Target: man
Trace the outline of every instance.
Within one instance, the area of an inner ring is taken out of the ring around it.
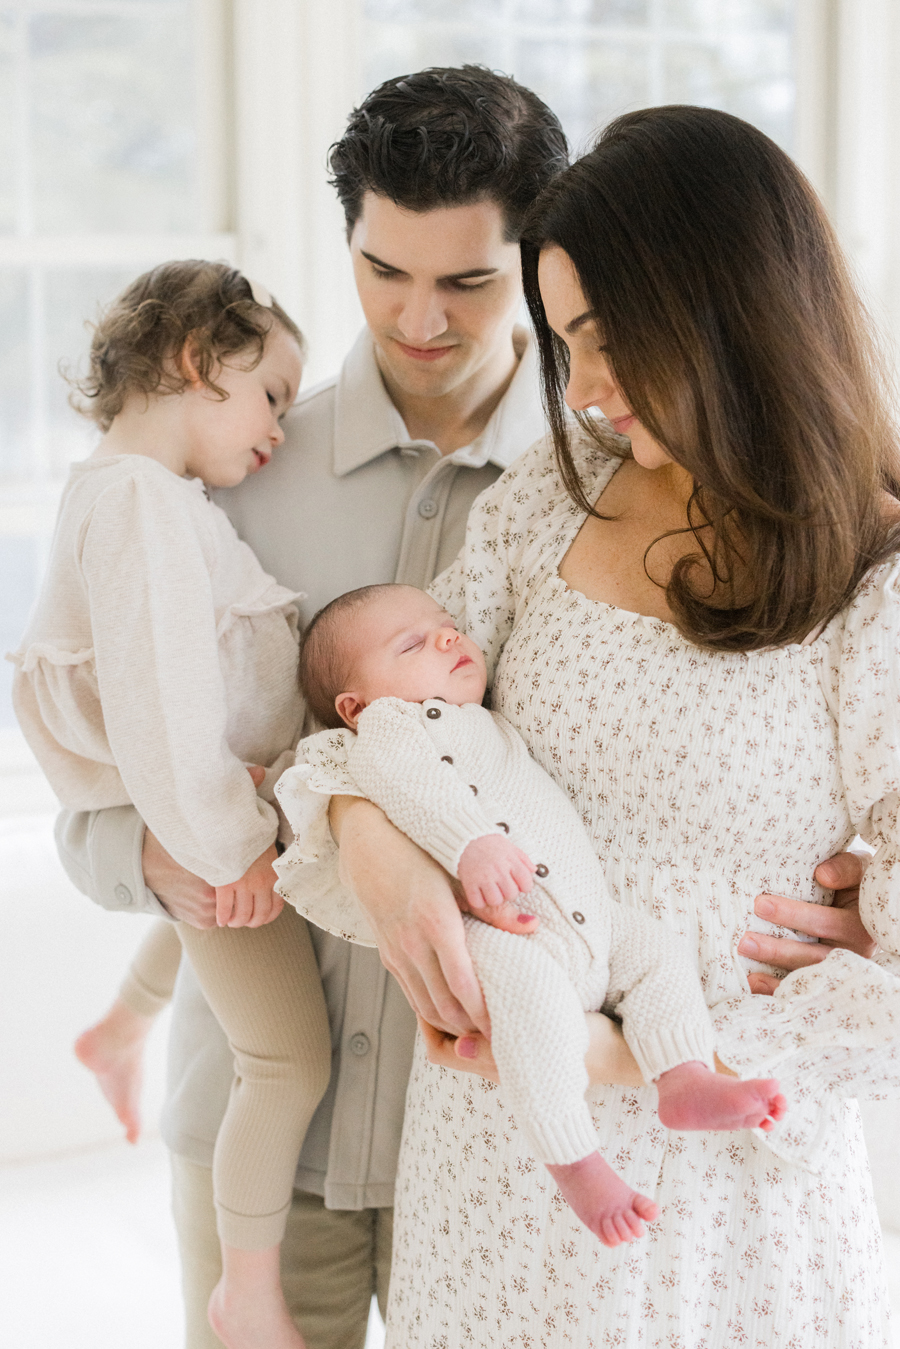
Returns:
[[[286,441],[264,472],[220,498],[242,536],[280,583],[305,592],[303,619],[342,591],[393,579],[422,587],[455,558],[472,501],[543,431],[534,353],[517,321],[521,298],[517,233],[526,209],[545,183],[566,164],[566,141],[556,118],[537,97],[513,81],[475,67],[428,71],[388,81],[355,110],[330,162],[345,214],[354,272],[367,324],[337,376],[307,393],[284,420]],[[304,1143],[282,1259],[284,1293],[310,1349],[351,1349],[362,1344],[373,1290],[384,1308],[389,1269],[393,1183],[415,1024],[409,1005],[374,953],[312,929],[332,1029],[333,1077]],[[210,1171],[213,1146],[232,1077],[231,1053],[188,967],[182,968],[175,1002],[164,1135],[172,1153],[175,1214],[182,1254],[190,1349],[207,1349],[220,1343],[206,1323],[206,1301],[220,1274]],[[167,914],[202,927],[213,923],[213,892],[166,855],[131,807],[61,818],[57,835],[63,861],[75,883],[104,907]]]

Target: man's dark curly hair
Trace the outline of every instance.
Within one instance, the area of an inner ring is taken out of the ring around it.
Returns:
[[[504,214],[506,239],[517,242],[524,214],[546,184],[568,165],[567,141],[557,117],[533,92],[507,77],[475,64],[452,68],[432,68],[388,80],[373,91],[351,115],[344,136],[330,148],[329,159],[332,179],[345,213],[348,238],[361,214],[364,193],[369,190],[415,212],[485,200],[496,201]]]

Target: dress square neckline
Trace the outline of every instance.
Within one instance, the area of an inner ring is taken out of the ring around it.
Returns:
[[[673,621],[623,608],[610,601],[590,598],[562,578],[559,569],[588,518],[588,514],[577,508],[572,513],[575,527],[564,531],[562,544],[547,567],[547,572],[557,594],[572,597],[576,602],[595,610],[617,616],[635,626],[639,623],[650,629],[655,629],[658,636],[667,636],[700,655],[711,657],[735,657],[744,659],[800,651],[813,651],[830,627],[830,623],[824,624],[813,638],[776,647],[772,646],[749,651],[719,651],[701,646],[685,636]],[[607,465],[611,470],[605,478],[600,475],[594,485],[594,490],[601,481],[600,493],[593,498],[592,506],[597,506],[615,474],[626,459],[609,456]],[[569,507],[576,507],[567,491],[563,488]]]

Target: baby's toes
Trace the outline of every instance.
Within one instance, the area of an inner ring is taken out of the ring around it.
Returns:
[[[633,1207],[639,1218],[648,1223],[656,1220],[659,1215],[659,1209],[657,1204],[651,1199],[641,1194],[636,1194],[633,1204]]]

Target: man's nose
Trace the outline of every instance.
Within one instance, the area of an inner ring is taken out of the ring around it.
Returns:
[[[398,328],[402,337],[411,345],[423,346],[446,331],[448,326],[444,306],[438,293],[432,287],[412,289],[406,297],[398,317]]]

